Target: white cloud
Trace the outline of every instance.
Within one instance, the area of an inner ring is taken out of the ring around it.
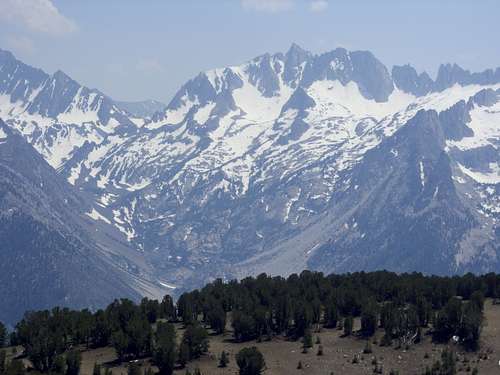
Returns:
[[[7,47],[12,51],[17,54],[24,55],[31,55],[35,53],[36,49],[33,41],[29,38],[25,36],[19,35],[9,35],[2,39]]]
[[[327,0],[312,0],[310,4],[310,10],[313,12],[321,12],[325,11],[328,7],[329,5]]]
[[[241,0],[244,8],[247,9],[266,12],[272,13],[289,10],[293,6],[294,0]]]
[[[23,27],[32,32],[43,33],[55,36],[59,36],[68,34],[74,32],[77,28],[75,23],[60,13],[51,0],[0,0],[0,20]]]

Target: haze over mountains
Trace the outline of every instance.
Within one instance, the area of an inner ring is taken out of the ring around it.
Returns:
[[[0,195],[2,240],[11,260],[20,258],[19,267],[4,266],[1,283],[9,286],[2,297],[12,309],[0,312],[0,319],[13,321],[27,308],[40,308],[57,304],[98,305],[117,296],[157,295],[195,286],[217,277],[225,279],[260,273],[287,274],[307,268],[330,272],[384,269],[442,274],[500,271],[500,192],[500,68],[473,74],[455,65],[442,65],[435,80],[407,65],[388,69],[370,52],[339,49],[316,56],[294,44],[286,54],[263,55],[243,64],[201,73],[185,84],[165,108],[159,102],[119,103],[96,90],[86,89],[60,71],[50,75],[17,60],[10,52],[0,50],[0,118],[7,123],[0,128]],[[37,300],[28,286],[35,285],[48,294]],[[83,286],[86,293],[78,300],[67,299]],[[22,305],[13,285],[27,292]],[[18,242],[20,227],[25,241]]]

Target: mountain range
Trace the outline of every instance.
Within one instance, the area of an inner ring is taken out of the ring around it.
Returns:
[[[265,54],[243,64],[201,73],[183,85],[167,106],[155,102],[119,103],[97,90],[85,88],[60,71],[52,75],[22,63],[9,52],[0,50],[0,116],[4,121],[0,135],[0,184],[1,229],[9,259],[22,259],[18,266],[3,271],[4,299],[12,309],[0,311],[0,319],[15,320],[23,309],[62,304],[96,306],[116,296],[156,296],[195,287],[215,278],[232,279],[265,272],[284,275],[306,269],[334,272],[383,269],[441,274],[500,271],[500,150],[500,68],[475,74],[451,64],[440,66],[436,80],[408,65],[388,68],[370,52],[339,49],[316,56],[294,44],[285,54]],[[30,286],[37,285],[43,292],[38,300]],[[22,298],[14,290],[26,290]],[[86,289],[80,297],[75,290]]]

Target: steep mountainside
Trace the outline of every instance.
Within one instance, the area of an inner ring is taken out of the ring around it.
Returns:
[[[295,45],[285,54],[264,55],[241,65],[201,73],[183,86],[164,110],[140,121],[131,110],[109,109],[109,116],[90,123],[88,136],[82,136],[80,123],[59,125],[61,118],[48,118],[46,112],[31,112],[31,100],[19,101],[6,89],[0,108],[17,108],[6,112],[9,125],[19,130],[69,182],[94,199],[103,224],[108,220],[151,265],[155,278],[164,285],[190,287],[214,277],[230,278],[263,271],[286,274],[306,267],[330,271],[384,268],[445,274],[458,272],[499,270],[500,117],[500,69],[473,74],[455,65],[442,65],[435,80],[407,65],[389,70],[369,52],[339,49],[316,56]],[[81,138],[66,156],[53,158],[59,148],[49,142],[38,143],[41,123],[44,134],[79,132]],[[30,131],[21,119],[28,115],[42,118]],[[32,86],[39,87],[42,79],[29,78]],[[0,74],[6,70],[0,63]]]
[[[0,120],[0,247],[2,255],[0,265],[0,297],[2,304],[0,311],[0,321],[13,322],[20,318],[22,313],[27,310],[48,308],[56,305],[90,307],[102,306],[119,296],[137,299],[144,295],[156,296],[154,285],[142,278],[141,262],[134,263],[135,254],[112,237],[113,231],[102,226],[96,227],[93,218],[98,213],[68,183],[57,174],[29,144]]]
[[[118,108],[111,99],[96,90],[89,89],[80,85],[61,71],[49,75],[38,69],[29,66],[19,61],[9,52],[0,50],[0,117],[20,131],[37,150],[54,168],[58,168],[67,160],[71,159],[73,153],[88,142],[102,143],[110,134],[123,136],[133,133],[136,129],[136,125],[128,118],[126,113]]]

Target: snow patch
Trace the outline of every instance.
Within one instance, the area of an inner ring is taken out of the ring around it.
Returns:
[[[101,214],[94,208],[93,208],[91,212],[86,213],[86,215],[96,221],[100,220],[103,221],[108,224],[111,224],[110,220],[109,220]]]
[[[420,161],[419,164],[420,179],[422,187],[425,187],[425,175],[424,166],[422,161]]]
[[[489,165],[491,172],[479,172],[468,169],[462,165],[458,164],[462,172],[477,182],[483,184],[500,184],[500,168],[499,164],[495,163],[490,163]]]

